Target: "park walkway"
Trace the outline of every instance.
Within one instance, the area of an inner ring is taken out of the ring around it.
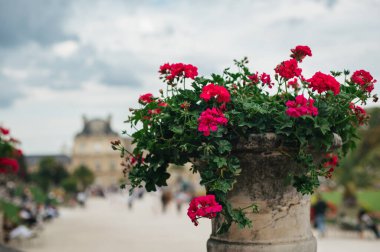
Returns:
[[[182,214],[178,216],[174,206],[170,206],[166,214],[162,214],[157,196],[150,194],[145,196],[143,200],[135,202],[132,211],[127,210],[125,198],[119,195],[103,199],[96,198],[90,199],[86,208],[62,209],[60,218],[47,225],[44,231],[35,239],[24,244],[21,251],[30,252],[102,252],[106,251],[113,252],[125,251],[132,252],[156,251],[175,252],[181,251],[202,252],[206,251],[205,245],[210,231],[210,224],[208,220],[201,221],[199,227],[194,227],[186,215],[186,209],[182,209]],[[340,251],[349,252],[359,251],[368,252],[380,252],[380,241],[372,240],[361,240],[351,237],[339,238],[335,237],[318,240],[318,252],[336,252]]]

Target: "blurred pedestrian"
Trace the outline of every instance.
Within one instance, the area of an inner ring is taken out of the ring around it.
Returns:
[[[371,230],[375,234],[376,238],[380,239],[380,234],[376,224],[375,223],[366,210],[362,209],[360,209],[358,214],[358,218],[359,226],[360,237],[363,238],[363,234],[365,229],[367,229]]]
[[[163,189],[162,191],[161,198],[162,212],[165,213],[167,209],[167,207],[172,198],[172,194],[170,190],[167,189]]]
[[[324,237],[326,232],[326,226],[325,222],[326,216],[326,212],[328,208],[328,207],[327,203],[323,200],[320,194],[318,194],[317,197],[317,201],[315,205],[314,206],[315,222],[315,226],[318,230],[321,237]]]

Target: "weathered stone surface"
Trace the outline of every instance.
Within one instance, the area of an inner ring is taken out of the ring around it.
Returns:
[[[311,232],[310,219],[310,201],[308,196],[302,196],[293,186],[285,184],[285,178],[289,172],[298,173],[303,169],[296,165],[289,154],[293,150],[289,149],[285,150],[281,140],[274,134],[269,134],[252,135],[249,139],[240,141],[236,146],[234,153],[240,160],[242,171],[234,188],[228,195],[229,200],[235,208],[239,207],[243,208],[253,203],[259,206],[259,213],[250,213],[246,216],[253,221],[253,228],[240,229],[237,225],[232,225],[229,231],[223,234],[216,234],[217,229],[222,221],[220,217],[213,220],[212,225],[212,233],[207,245],[208,252],[237,251],[280,252],[315,252],[317,247],[316,241]]]

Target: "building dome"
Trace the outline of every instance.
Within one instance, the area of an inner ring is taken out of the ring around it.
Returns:
[[[99,119],[95,119],[89,120],[84,116],[83,115],[83,120],[84,124],[83,129],[80,133],[77,134],[77,136],[93,136],[108,135],[108,136],[112,135],[117,136],[118,134],[112,130],[110,123],[111,123],[111,116],[108,116],[107,120]]]

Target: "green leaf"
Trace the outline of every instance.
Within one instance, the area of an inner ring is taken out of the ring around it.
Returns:
[[[211,190],[214,191],[220,191],[224,193],[226,193],[230,190],[232,189],[232,183],[231,185],[230,181],[226,180],[219,179],[219,180],[214,181],[211,187]]]
[[[184,130],[183,126],[174,126],[170,128],[171,131],[177,134],[183,134]]]
[[[215,162],[216,163],[218,168],[223,168],[221,167],[227,166],[227,159],[223,157],[220,157],[216,156],[215,158],[214,156],[213,162]]]
[[[218,146],[218,150],[220,154],[222,154],[226,152],[230,152],[232,148],[232,147],[229,141],[225,140],[221,140],[217,142]]]

